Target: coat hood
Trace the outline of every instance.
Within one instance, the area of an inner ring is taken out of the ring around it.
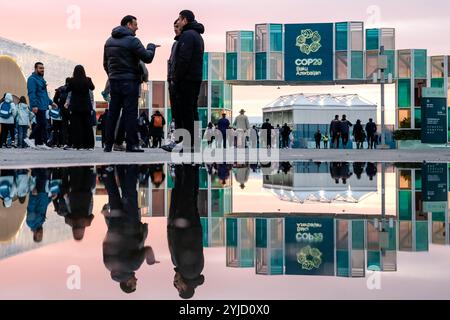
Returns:
[[[14,102],[13,101],[13,98],[11,93],[6,93],[5,98],[5,102],[10,103]]]
[[[190,23],[185,26],[184,25],[183,31],[192,30],[193,30],[199,33],[199,34],[203,34],[205,31],[204,25],[200,23],[198,23],[195,19],[194,21]]]
[[[119,26],[113,29],[111,34],[113,38],[122,38],[128,36],[135,36],[135,34],[133,31],[126,27],[123,26]]]

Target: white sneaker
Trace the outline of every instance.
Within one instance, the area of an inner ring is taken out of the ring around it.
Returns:
[[[45,145],[39,145],[35,147],[38,149],[41,150],[51,150],[53,149]]]
[[[30,148],[35,149],[36,149],[36,146],[34,140],[27,138],[25,139],[24,140],[24,141]]]

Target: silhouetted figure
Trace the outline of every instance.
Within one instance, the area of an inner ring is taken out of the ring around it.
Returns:
[[[366,172],[366,173],[369,178],[371,182],[373,179],[377,174],[377,167],[375,163],[369,163],[371,162],[367,163]]]
[[[49,173],[47,169],[33,169],[31,174],[33,179],[35,179],[35,187],[31,189],[29,198],[29,202],[27,208],[27,214],[26,223],[33,233],[33,238],[34,242],[38,243],[42,242],[43,238],[43,226],[46,219],[46,215],[48,206],[51,200],[48,193],[47,186],[49,178]]]
[[[358,180],[360,180],[364,171],[365,163],[360,162],[356,162],[354,163],[353,164],[353,171],[356,176]]]

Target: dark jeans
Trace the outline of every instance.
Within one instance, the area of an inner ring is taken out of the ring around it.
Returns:
[[[374,149],[375,141],[375,135],[373,134],[368,134],[367,137],[368,145],[368,149]]]
[[[70,130],[72,137],[72,142],[73,148],[78,149],[89,149],[94,148],[95,143],[92,125],[91,118],[91,112],[83,112],[81,113],[72,113],[71,118],[71,130]]]
[[[185,129],[190,133],[191,137],[191,142],[190,147],[194,146],[194,141],[197,137],[194,136],[194,122],[199,120],[198,107],[197,103],[201,85],[201,81],[184,81],[176,84],[174,89],[176,98],[175,97],[176,102],[172,108],[175,115],[175,123],[177,129]]]
[[[321,149],[321,141],[319,140],[314,141],[316,142],[316,149]]]
[[[9,133],[11,136],[11,141],[14,141],[15,136],[14,131],[14,124],[6,124],[2,123],[1,126],[0,144],[0,148],[6,145],[7,145],[7,141],[8,135]]]
[[[282,137],[282,147],[284,148],[288,148],[289,146],[289,136],[285,137]]]
[[[341,138],[342,136],[342,140],[343,148],[346,149],[347,147],[347,146],[349,139],[349,133],[342,133]]]
[[[125,129],[127,148],[130,148],[138,145],[137,126],[138,128],[138,107],[139,89],[140,85],[138,81],[128,80],[110,80],[111,90],[111,99],[106,127],[107,127],[106,134],[106,146],[112,146],[115,141],[115,134],[117,123],[119,119],[121,110]]]
[[[62,141],[60,142],[62,145],[66,145],[71,146],[72,144],[71,140],[70,127],[70,114],[68,110],[64,110],[62,113],[62,125],[61,129],[62,133],[61,135]]]
[[[19,125],[18,128],[18,142],[17,147],[21,148],[25,148],[27,146],[25,142],[23,141],[27,138],[28,126],[26,125]]]
[[[62,120],[58,121],[59,120],[53,120],[52,123],[52,138],[51,145],[54,146],[64,146],[63,131],[63,122]]]
[[[340,135],[339,134],[335,134],[337,135],[332,136],[332,145],[334,149],[339,149],[339,148],[340,142],[339,144],[340,139]]]
[[[34,127],[30,136],[30,139],[35,139],[35,145],[42,145],[46,143],[48,135],[47,129],[48,125],[46,117],[46,111],[44,110],[38,110],[36,114],[36,124]]]

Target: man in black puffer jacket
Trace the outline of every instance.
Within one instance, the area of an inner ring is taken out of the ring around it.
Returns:
[[[175,121],[176,129],[185,129],[191,134],[191,143],[187,142],[184,146],[185,150],[194,146],[194,122],[199,120],[197,103],[203,76],[203,65],[204,43],[203,39],[201,35],[205,31],[204,26],[196,21],[193,12],[188,10],[184,10],[179,13],[178,24],[182,31],[178,41],[174,55],[173,67],[169,76],[171,81],[171,85],[176,102],[172,104],[174,114],[176,114]],[[165,151],[172,152],[177,145],[174,141],[168,145],[162,147]]]
[[[157,45],[149,44],[146,49],[138,38],[136,38],[136,31],[138,30],[136,18],[132,16],[125,16],[121,22],[121,26],[114,28],[112,32],[112,36],[107,41],[104,48],[104,68],[108,75],[110,83],[110,93],[111,97],[106,132],[105,152],[111,152],[114,141],[115,131],[120,114],[121,109],[123,108],[122,115],[125,127],[127,147],[127,152],[143,152],[138,145],[137,126],[138,128],[138,107],[139,89],[143,79],[143,71],[140,65],[140,61],[148,64],[152,62],[154,57]]]

